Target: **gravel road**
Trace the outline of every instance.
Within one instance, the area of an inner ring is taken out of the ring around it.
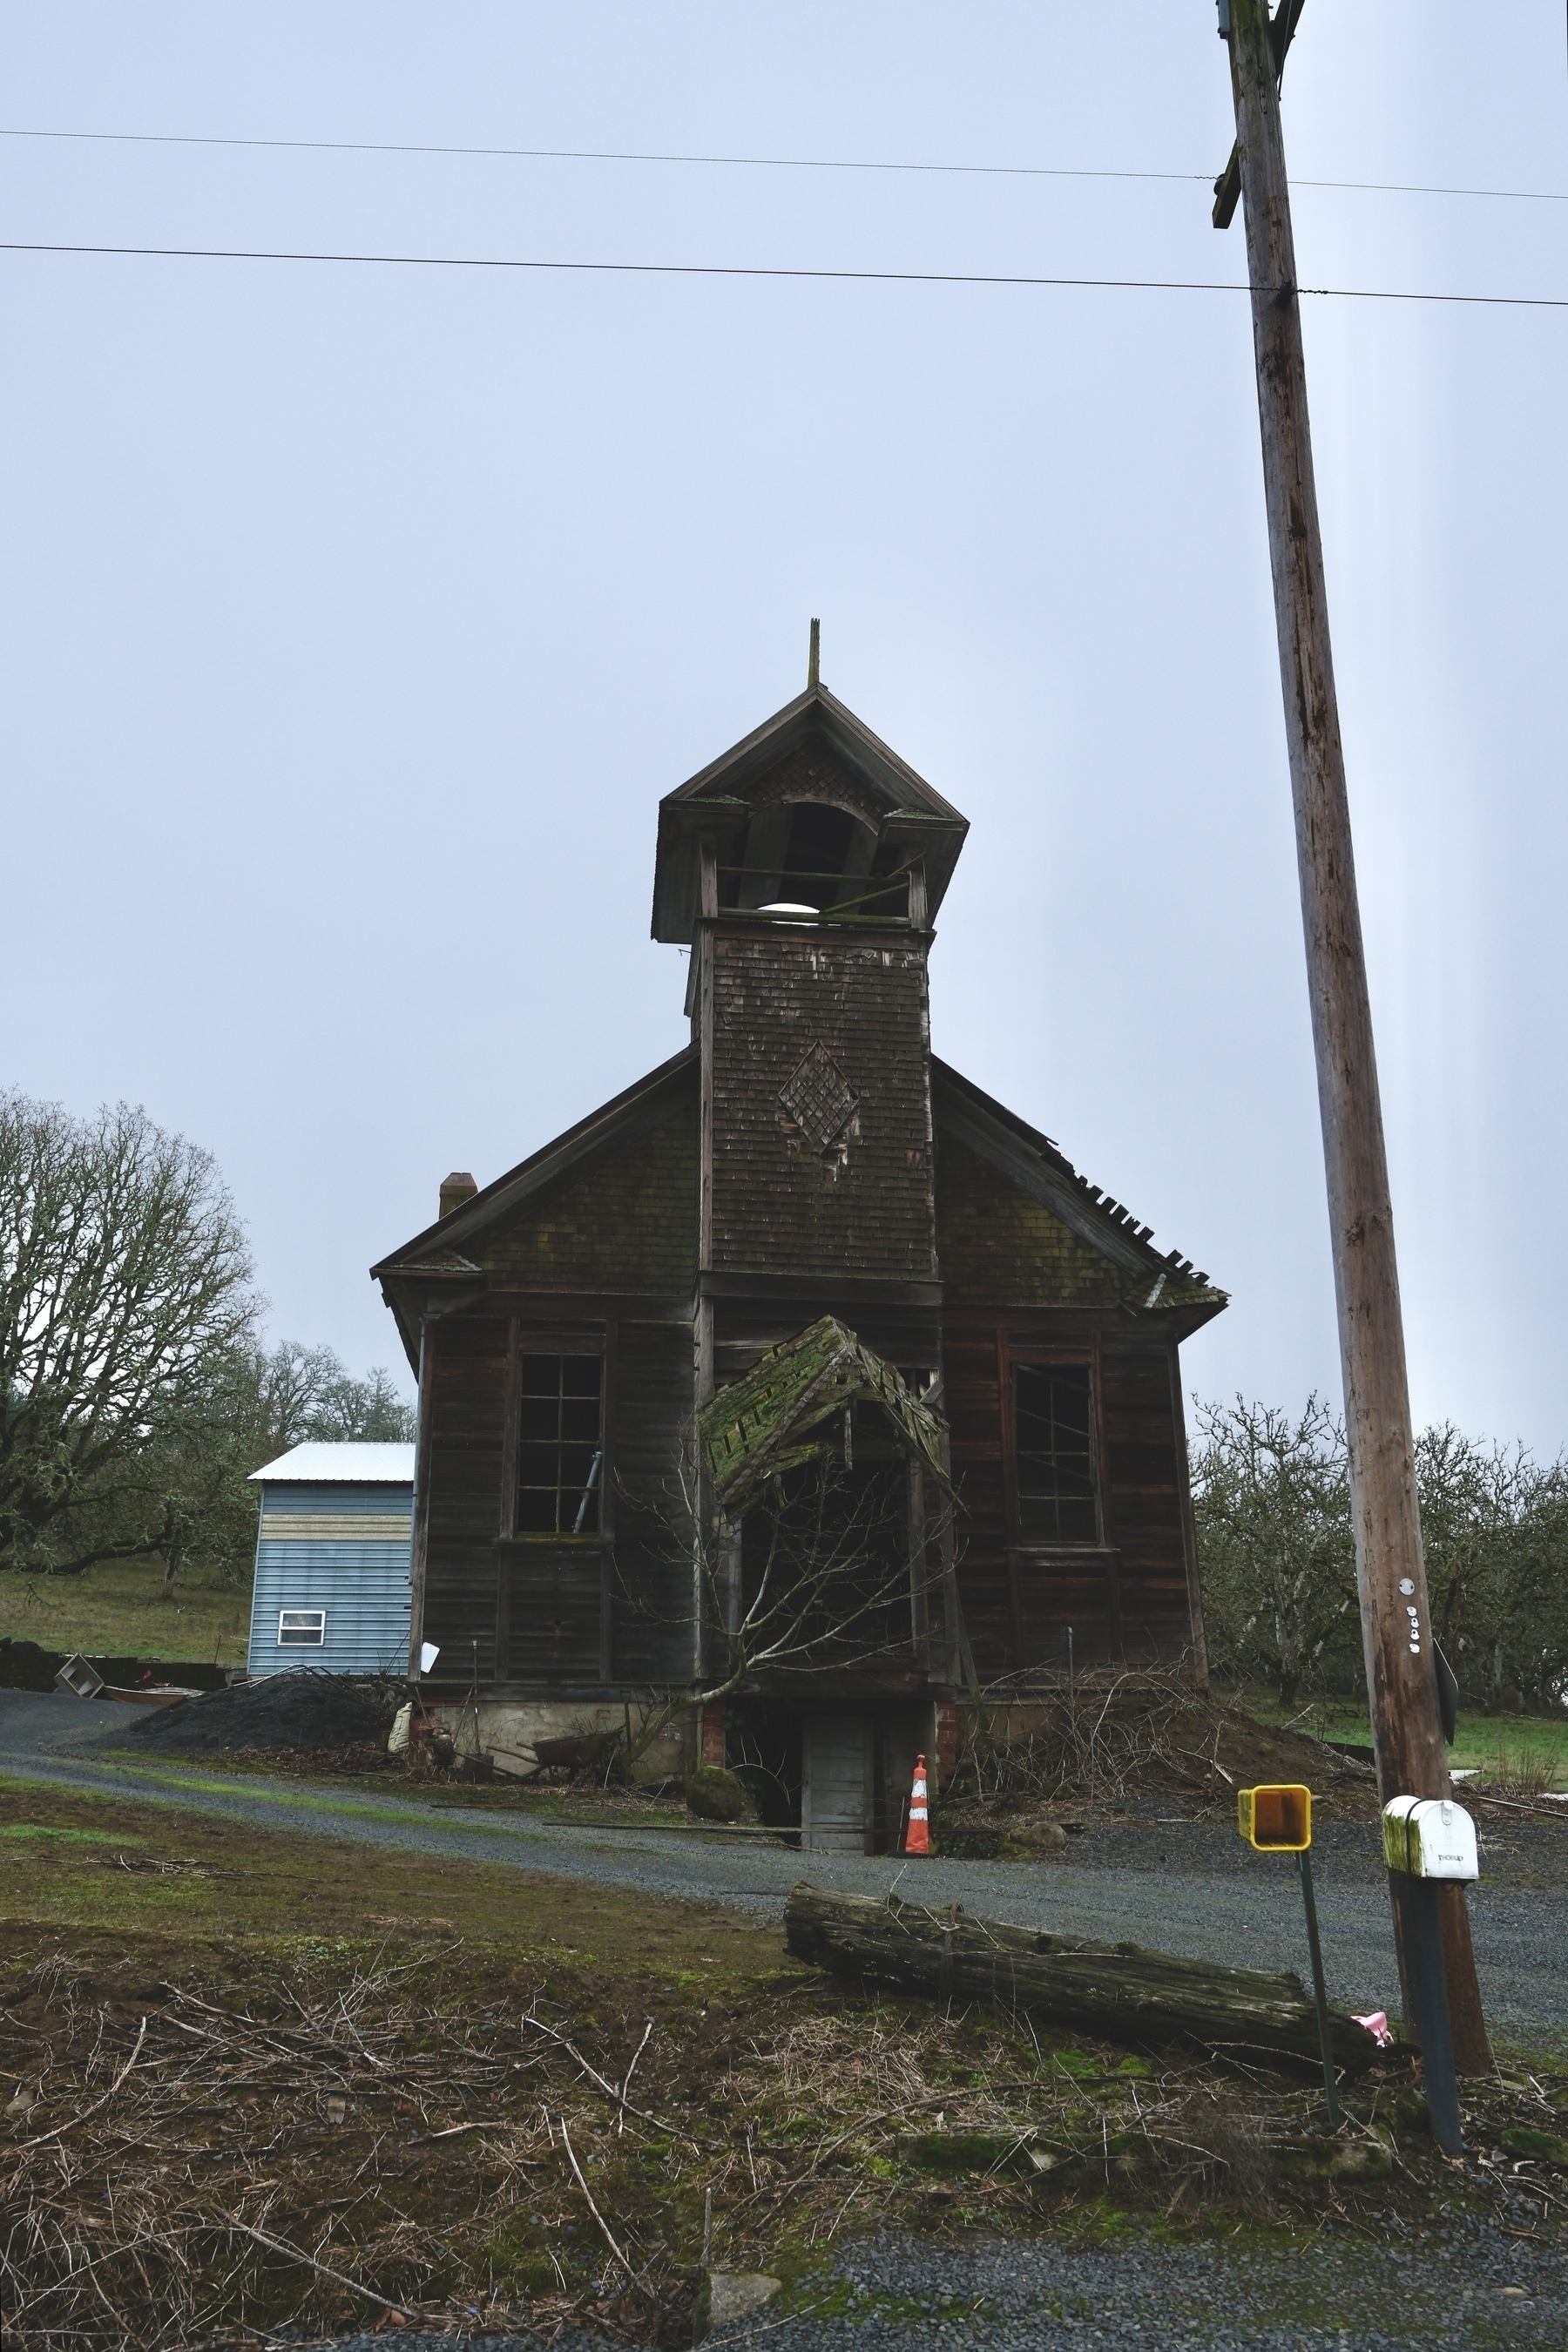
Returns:
[[[1031,1864],[801,1854],[769,1843],[579,1827],[521,1813],[425,1807],[397,1783],[385,1792],[227,1776],[202,1766],[175,1768],[109,1752],[117,1727],[100,1727],[101,1708],[63,1696],[0,1691],[0,1774],[148,1803],[198,1810],[272,1830],[471,1859],[727,1907],[768,1921],[779,1920],[789,1887],[803,1874],[842,1890],[880,1895],[890,1888],[999,1918],[1244,1965],[1309,1969],[1295,1868],[1289,1859],[1252,1856],[1225,1822],[1192,1820],[1177,1802],[1143,1804],[1129,1820],[1100,1818],[1058,1858]],[[1484,1831],[1482,1884],[1471,1893],[1474,1932],[1489,2018],[1498,2036],[1568,2048],[1568,1823],[1509,1822],[1501,1834]],[[1314,1843],[1314,1869],[1330,1997],[1352,2009],[1396,2007],[1398,1990],[1376,1826],[1328,1823]]]
[[[1493,2352],[1506,2347],[1557,2352],[1568,2342],[1568,2260],[1482,2224],[1467,2223],[1432,2230],[1409,2246],[1389,2245],[1341,2227],[1289,2246],[1174,2245],[1126,2234],[1095,2246],[1058,2238],[941,2240],[900,2233],[850,2242],[818,2279],[797,2285],[792,2300],[805,2310],[781,2323],[774,2308],[709,2339],[710,2345],[766,2345],[768,2352]],[[547,2337],[480,2336],[465,2340],[468,2352],[605,2352],[613,2347],[573,2332]],[[452,2336],[385,2331],[340,2341],[335,2352],[451,2352]],[[812,2316],[812,2303],[828,2303],[833,2315]]]

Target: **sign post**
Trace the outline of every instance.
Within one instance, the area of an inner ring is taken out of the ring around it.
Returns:
[[[1338,2129],[1341,2118],[1310,1860],[1311,1829],[1311,1793],[1300,1784],[1281,1784],[1238,1790],[1238,1832],[1256,1851],[1296,1853],[1307,1925],[1322,2068],[1331,2128]]]

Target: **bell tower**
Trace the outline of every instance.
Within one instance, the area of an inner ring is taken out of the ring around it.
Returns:
[[[935,1242],[927,965],[933,923],[968,824],[816,679],[815,665],[805,693],[661,803],[652,935],[691,947],[688,1005],[701,1061],[700,1296],[710,1328],[795,1329],[813,1313],[832,1312],[886,1339],[884,1307],[940,1308]]]

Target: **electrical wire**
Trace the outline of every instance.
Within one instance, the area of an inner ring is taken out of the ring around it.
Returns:
[[[644,151],[602,151],[356,141],[338,141],[189,134],[158,134],[67,130],[26,130],[0,127],[0,138],[100,143],[121,143],[334,153],[397,154],[514,160],[566,161],[689,166],[984,177],[1140,181],[1212,184],[1212,173],[911,161],[687,153]],[[1292,177],[1292,187],[1568,204],[1568,192],[1470,187]]]
[[[591,260],[237,248],[188,248],[149,246],[0,240],[0,252],[121,257],[151,257],[553,273],[1048,289],[1083,289],[1246,294],[1255,290],[1248,281],[1189,281],[1090,276]],[[1568,298],[1300,285],[1298,295],[1340,299],[1568,310]]]

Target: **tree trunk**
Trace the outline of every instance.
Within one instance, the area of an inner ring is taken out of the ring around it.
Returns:
[[[853,1980],[937,1999],[990,2002],[1126,2044],[1157,2048],[1179,2042],[1226,2053],[1318,2067],[1321,2062],[1314,2002],[1296,1975],[1226,1967],[1160,1954],[1129,1944],[1110,1946],[973,1918],[955,1906],[951,1916],[900,1901],[837,1894],[801,1881],[791,1892],[786,1908],[786,1937],[793,1955]],[[1331,2046],[1336,2067],[1352,2074],[1368,2068],[1378,2053],[1373,2035],[1346,2013],[1330,2011]]]

